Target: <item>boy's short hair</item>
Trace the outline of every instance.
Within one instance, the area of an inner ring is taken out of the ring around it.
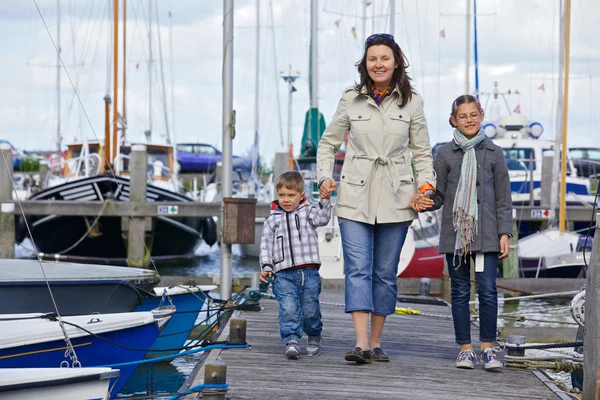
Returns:
[[[294,190],[300,193],[304,192],[304,179],[301,173],[297,171],[287,171],[282,174],[277,178],[276,183],[276,189],[278,192],[281,188],[285,188],[289,190]]]

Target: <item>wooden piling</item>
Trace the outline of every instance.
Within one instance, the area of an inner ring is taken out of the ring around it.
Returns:
[[[599,321],[600,315],[600,298],[597,293],[600,289],[600,272],[597,270],[600,265],[600,227],[598,224],[600,221],[600,213],[596,214],[596,230],[594,238],[592,252],[588,266],[586,279],[585,320],[584,349],[584,365],[583,400],[600,400],[600,325]]]
[[[0,228],[0,258],[14,258],[15,234],[14,205],[12,202],[12,195],[13,191],[12,184],[13,164],[12,151],[9,145],[3,144],[0,147]]]
[[[39,184],[42,189],[46,187],[46,183],[49,170],[49,165],[47,160],[41,160],[39,164]]]
[[[127,228],[127,265],[132,267],[145,268],[149,266],[149,255],[145,254],[148,247],[146,241],[146,231],[151,230],[151,218],[137,217],[124,217],[125,220],[123,226]],[[130,206],[133,209],[139,204],[146,202],[147,185],[147,159],[146,146],[142,145],[133,145],[131,149],[130,162],[130,194],[129,198]]]

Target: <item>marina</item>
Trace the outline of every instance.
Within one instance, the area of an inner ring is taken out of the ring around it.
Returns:
[[[1,48],[10,78],[0,132],[0,399],[364,399],[525,399],[600,400],[600,195],[598,191],[600,156],[595,108],[595,26],[590,18],[598,6],[589,0],[577,4],[564,0],[542,7],[526,1],[515,4],[466,0],[466,7],[431,2],[377,1],[332,2],[313,0],[304,3],[233,0],[201,5],[185,0],[172,5],[155,0],[114,0],[105,4],[68,0],[47,4],[35,0],[30,4],[7,4],[4,18],[22,41]],[[287,272],[301,278],[302,295],[320,303],[322,343],[306,332],[319,331],[305,322],[297,355],[294,339],[282,341],[287,309],[281,290]],[[373,307],[364,329],[374,332],[381,321],[376,305],[387,296],[392,303],[380,343],[391,359],[358,348],[363,310]],[[454,246],[455,255],[470,249],[473,268],[458,281],[441,245],[449,236],[475,229],[467,247]],[[356,256],[344,221],[362,222],[374,219],[372,261]],[[363,294],[351,279],[368,270],[369,298],[351,313],[343,312]],[[425,198],[455,200],[453,215],[416,204]],[[405,222],[402,236],[375,252],[377,242],[397,235],[386,222]],[[451,140],[461,162],[438,165]],[[277,178],[287,171],[297,171],[293,190]],[[499,247],[498,259],[480,244],[483,236]],[[468,341],[459,340],[459,325],[471,329]],[[458,174],[461,189],[446,195]],[[287,97],[287,136],[281,115]],[[398,263],[382,260],[398,250]],[[56,69],[56,76],[39,72],[48,67]],[[274,279],[258,279],[272,269]],[[306,294],[318,286],[319,298]],[[465,353],[472,336],[474,352]]]

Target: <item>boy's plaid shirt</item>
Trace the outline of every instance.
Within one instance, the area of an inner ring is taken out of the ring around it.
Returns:
[[[327,225],[330,219],[332,206],[330,202],[320,202],[316,204],[309,204],[305,197],[294,211],[288,213],[280,207],[277,201],[273,201],[270,215],[266,220],[263,227],[260,250],[260,263],[262,271],[275,272],[297,266],[308,264],[320,265],[318,238],[316,228]]]

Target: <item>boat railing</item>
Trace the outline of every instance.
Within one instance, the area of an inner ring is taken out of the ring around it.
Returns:
[[[66,160],[52,162],[48,167],[49,173],[46,178],[46,184],[50,179],[61,178],[77,178],[100,174],[99,173],[102,164],[102,160],[99,154],[95,153],[90,153],[92,154],[82,155],[77,157],[73,157]]]

